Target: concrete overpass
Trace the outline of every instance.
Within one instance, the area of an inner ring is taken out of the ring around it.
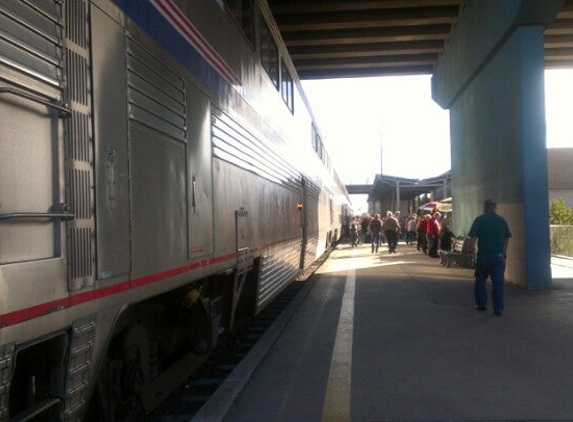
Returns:
[[[380,0],[376,1],[360,0],[267,0],[300,79],[311,79],[414,74],[432,74],[452,35],[464,10],[472,0]],[[549,68],[573,66],[573,0],[562,1],[555,19],[546,23],[543,42],[544,46],[545,66]],[[495,25],[498,14],[480,22],[479,37]],[[512,4],[513,0],[492,1],[497,6],[503,3]],[[546,0],[534,0],[528,3],[542,4]]]

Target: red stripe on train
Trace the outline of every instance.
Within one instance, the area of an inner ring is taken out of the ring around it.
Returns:
[[[169,0],[150,0],[153,5],[157,8],[170,23],[173,26],[178,29],[191,45],[224,77],[232,84],[237,85],[241,84],[240,80],[226,63],[203,37],[178,7]]]
[[[12,312],[6,314],[0,315],[0,329],[8,326],[13,325],[41,316],[73,307],[81,304],[100,299],[156,282],[203,267],[215,264],[236,258],[236,254],[234,253],[219,257],[201,261],[181,267],[142,277],[110,286],[71,295],[65,298],[59,299]]]

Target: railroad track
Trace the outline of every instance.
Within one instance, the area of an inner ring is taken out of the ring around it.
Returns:
[[[150,416],[149,420],[160,422],[189,421],[210,398],[233,370],[243,359],[276,319],[291,302],[304,285],[306,280],[298,280],[294,281],[242,330],[242,333],[218,348],[199,370],[189,378],[184,385]]]

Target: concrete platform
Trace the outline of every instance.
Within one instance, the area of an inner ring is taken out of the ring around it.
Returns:
[[[369,245],[353,249],[346,245],[340,246],[309,280],[294,302],[194,419],[214,421],[478,421],[573,421],[573,260],[559,259],[554,260],[552,289],[547,291],[527,291],[509,283],[506,287],[506,310],[502,318],[473,309],[473,269],[442,267],[439,262],[401,243],[396,254],[371,254]]]

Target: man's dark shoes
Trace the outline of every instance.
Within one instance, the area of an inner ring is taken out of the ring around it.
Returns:
[[[476,305],[475,308],[477,311],[485,311],[488,309],[484,306],[482,306]]]
[[[502,316],[502,312],[494,312],[493,315],[498,316]]]

